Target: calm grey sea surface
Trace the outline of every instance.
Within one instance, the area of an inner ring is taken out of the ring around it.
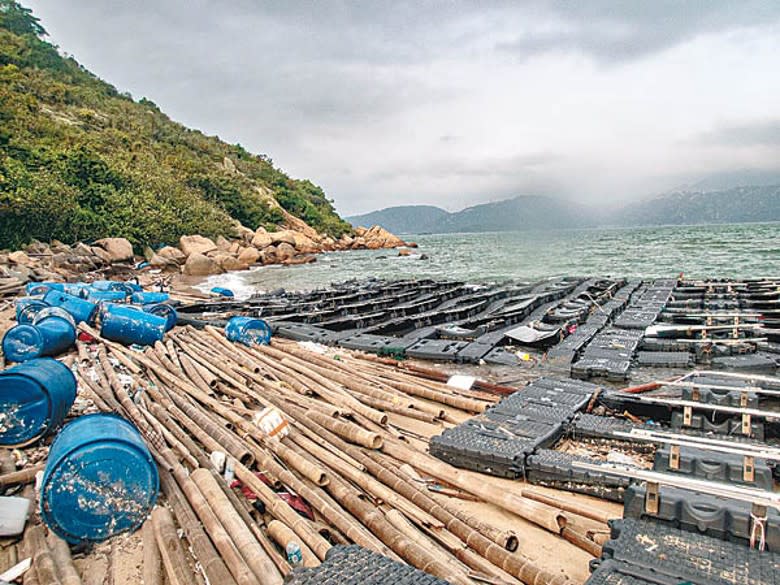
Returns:
[[[201,288],[224,285],[243,297],[256,290],[270,290],[282,287],[289,290],[310,289],[349,279],[375,277],[391,279],[410,278],[456,279],[473,282],[511,280],[530,280],[561,275],[608,275],[658,277],[676,276],[680,273],[694,277],[748,277],[780,275],[780,223],[707,226],[682,226],[549,231],[541,232],[507,232],[403,236],[408,241],[415,241],[420,245],[413,256],[399,257],[396,250],[356,251],[320,254],[314,264],[290,267],[272,266],[212,277]]]

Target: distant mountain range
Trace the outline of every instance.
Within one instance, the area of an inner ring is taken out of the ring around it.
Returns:
[[[394,233],[405,234],[473,232],[579,228],[603,226],[673,225],[780,221],[780,185],[738,187],[717,191],[678,191],[633,203],[606,213],[574,202],[547,196],[522,196],[497,202],[477,205],[452,213],[434,206],[397,206],[345,219],[355,226],[379,224]]]

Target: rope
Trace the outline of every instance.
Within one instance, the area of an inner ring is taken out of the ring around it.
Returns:
[[[752,523],[750,539],[750,548],[756,548],[756,544],[759,551],[764,551],[766,544],[765,540],[766,536],[766,530],[765,525],[767,518],[766,512],[762,518],[751,512],[750,516],[751,516]]]

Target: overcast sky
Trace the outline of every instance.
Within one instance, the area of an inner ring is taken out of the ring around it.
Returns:
[[[780,173],[780,3],[776,0],[605,1],[527,2],[279,1],[245,0],[21,0],[38,14],[54,43],[122,91],[151,99],[175,120],[269,156],[287,173],[319,183],[345,215],[399,204],[430,203],[452,210],[471,204],[525,194],[553,194],[593,204],[655,193],[717,173],[750,169]]]

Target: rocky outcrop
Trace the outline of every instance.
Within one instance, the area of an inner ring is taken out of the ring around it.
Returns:
[[[277,245],[283,243],[289,244],[294,247],[295,245],[295,232],[291,230],[280,230],[282,231],[273,232],[269,234],[271,238],[273,245]]]
[[[188,256],[183,268],[183,273],[192,276],[207,276],[223,272],[223,271],[218,262],[213,259],[198,252],[194,252]]]
[[[353,235],[343,235],[337,240],[317,232],[300,220],[284,222],[287,228],[269,232],[261,227],[254,231],[238,224],[234,226],[238,238],[230,239],[220,236],[213,240],[198,234],[181,236],[178,247],[165,246],[157,250],[145,247],[143,256],[152,269],[168,272],[179,271],[190,276],[206,276],[227,271],[245,270],[254,265],[282,264],[290,265],[314,262],[318,253],[331,250],[374,249],[408,246],[401,239],[379,226],[356,228]],[[71,246],[55,240],[48,244],[34,242],[25,249],[7,253],[0,253],[0,267],[12,272],[22,281],[45,274],[51,279],[60,280],[101,270],[100,279],[109,274],[132,274],[135,263],[141,260],[133,255],[132,245],[125,238],[105,238],[97,241],[91,246],[81,243]],[[398,255],[408,255],[408,250],[402,249]]]
[[[273,244],[273,240],[271,236],[262,228],[258,228],[253,237],[251,241],[251,245],[257,249],[261,250]]]
[[[105,251],[110,262],[115,262],[132,261],[134,257],[132,244],[126,238],[105,238],[94,242],[95,246]]]
[[[365,246],[369,249],[392,248],[404,246],[405,242],[380,226],[376,225],[360,234],[365,242]]]
[[[258,262],[259,258],[260,260],[261,252],[257,248],[253,247],[248,247],[242,250],[238,256],[238,260],[250,266]]]
[[[187,258],[187,254],[186,254],[177,248],[170,246],[166,246],[162,248],[156,253],[161,257],[171,261],[176,264],[180,265],[184,263]]]
[[[200,235],[190,235],[180,237],[179,247],[182,252],[188,257],[192,254],[198,253],[204,255],[217,249],[216,244],[211,240]]]
[[[296,251],[294,246],[289,243],[285,242],[280,242],[276,247],[276,256],[277,260],[283,262],[287,260],[292,259],[296,255]]]

